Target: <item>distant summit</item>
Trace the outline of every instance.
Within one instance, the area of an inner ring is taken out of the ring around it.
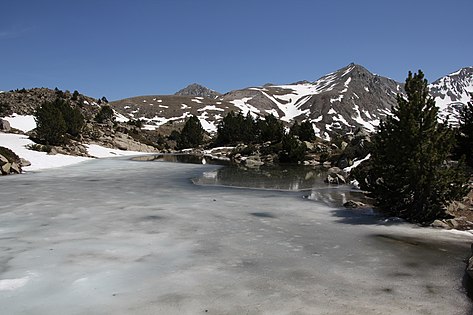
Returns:
[[[215,99],[222,94],[203,86],[196,83],[193,83],[182,89],[174,94],[174,95],[181,96],[190,96],[203,97]]]

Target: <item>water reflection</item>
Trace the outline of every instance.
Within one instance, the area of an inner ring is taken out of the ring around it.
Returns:
[[[192,182],[197,185],[218,186],[223,186],[243,188],[272,190],[289,191],[299,191],[304,193],[304,198],[327,204],[327,205],[339,207],[349,200],[360,201],[366,203],[366,199],[360,191],[348,185],[341,185],[335,186],[326,184],[324,180],[327,176],[327,169],[323,167],[318,167],[295,165],[287,165],[265,166],[257,168],[248,168],[240,166],[231,165],[227,162],[206,157],[187,154],[169,155],[161,155],[143,156],[133,159],[144,161],[171,162],[201,164],[219,164],[224,166],[203,173],[200,177],[193,178]]]
[[[228,166],[222,168],[206,172],[200,177],[193,180],[194,184],[205,185],[218,185],[239,187],[265,189],[293,191],[309,190],[315,187],[327,187],[323,181],[326,170],[322,168],[316,168],[300,166],[277,166],[254,168],[247,168],[235,166]]]
[[[226,164],[224,161],[213,159],[207,156],[202,156],[190,154],[158,154],[160,155],[155,155],[139,156],[131,159],[137,161],[146,161],[167,162],[181,163],[202,164]]]
[[[359,201],[366,203],[366,197],[357,189],[349,185],[330,186],[323,181],[327,175],[327,169],[322,167],[317,168],[306,166],[301,166],[290,165],[284,166],[261,167],[256,169],[233,166],[227,166],[217,169],[205,172],[199,177],[192,180],[197,185],[225,186],[245,188],[289,191],[297,191],[304,192],[304,198],[324,203],[331,206],[339,207],[350,200]]]

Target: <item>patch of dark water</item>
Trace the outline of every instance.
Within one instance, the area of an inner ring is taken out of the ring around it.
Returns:
[[[214,159],[210,157],[206,156],[190,154],[159,154],[157,155],[150,155],[140,156],[132,158],[133,161],[158,162],[186,163],[195,164],[208,164],[223,165],[227,165],[228,162],[221,160]]]
[[[199,164],[212,164],[221,166],[214,169],[203,172],[201,176],[192,178],[192,182],[197,185],[206,186],[219,186],[239,188],[300,192],[304,193],[303,197],[306,199],[324,203],[331,206],[340,207],[349,200],[360,201],[366,203],[367,201],[364,195],[357,189],[350,185],[330,185],[324,182],[327,175],[327,169],[324,167],[318,167],[298,165],[283,165],[261,166],[257,168],[250,168],[239,165],[233,165],[226,161],[218,160],[203,156],[188,154],[161,154],[163,155],[141,156],[133,160],[161,162],[186,163]]]

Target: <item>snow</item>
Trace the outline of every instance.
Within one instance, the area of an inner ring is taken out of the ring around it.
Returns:
[[[183,103],[181,105],[181,109],[184,109],[191,108],[191,107]]]
[[[126,156],[141,155],[145,154],[145,153],[137,151],[127,151],[116,149],[104,147],[96,144],[87,144],[89,145],[85,145],[89,154],[90,155],[97,158],[104,158],[120,156]]]
[[[353,127],[354,126],[350,125],[342,115],[338,114],[337,116],[333,116],[332,119],[337,122],[341,122],[345,125],[349,127]]]
[[[250,104],[246,103],[254,97],[246,97],[248,98],[239,99],[230,101],[230,103],[234,104],[236,107],[240,109],[243,115],[247,115],[249,112],[254,118],[258,112],[259,114],[260,112],[260,110]]]
[[[338,113],[332,108],[330,108],[330,110],[328,112],[329,115],[333,115]]]
[[[224,111],[224,109],[216,107],[215,105],[208,105],[204,107],[197,110],[198,111],[204,111],[208,110],[217,111]]]
[[[345,87],[349,87],[348,86],[352,79],[350,76],[345,82],[344,85]]]
[[[142,129],[149,130],[154,130],[160,126],[167,123],[167,122],[186,119],[190,114],[189,112],[185,112],[180,116],[167,118],[158,116],[157,115],[152,118],[149,118],[143,117],[140,119],[144,121],[144,125]]]
[[[214,133],[217,132],[217,127],[213,121],[210,121],[206,120],[207,116],[198,116],[198,118],[204,130],[210,133]]]
[[[332,98],[330,99],[330,103],[339,102],[341,102],[344,96],[345,95],[341,94],[336,98]]]
[[[158,107],[163,108],[169,108],[169,106],[165,105],[158,105]]]
[[[279,114],[277,110],[275,109],[271,109],[269,110],[265,110],[267,114],[271,114],[277,118],[279,118]]]
[[[200,99],[196,98],[192,99],[191,101],[198,103],[200,103],[201,105],[202,101]]]
[[[359,160],[355,160],[352,166],[351,166],[344,168],[344,171],[349,172],[350,172],[357,167],[363,162],[369,160],[371,156],[371,154],[368,154],[367,156]]]
[[[58,154],[54,155],[49,155],[45,152],[40,152],[28,149],[27,146],[35,143],[27,138],[29,136],[23,135],[0,133],[0,146],[2,146],[10,149],[14,152],[21,158],[28,160],[31,164],[31,166],[23,167],[23,170],[27,172],[67,166],[83,162],[92,160],[92,158]],[[86,146],[89,154],[94,157],[99,158],[104,158],[121,156],[142,155],[147,153],[135,151],[127,151],[116,149],[107,148],[96,144],[89,144],[84,146]]]
[[[13,279],[4,279],[0,280],[0,291],[13,291],[18,289],[22,287],[30,280],[30,276],[25,276],[25,277]]]
[[[354,65],[352,66],[351,66],[346,70],[345,71],[342,75],[342,77],[350,73],[355,67]]]
[[[53,155],[49,155],[45,152],[40,152],[27,149],[26,146],[34,144],[34,142],[28,139],[28,136],[24,135],[10,134],[0,133],[0,145],[10,149],[14,152],[21,158],[23,158],[31,162],[31,166],[23,167],[23,171],[34,171],[49,168],[61,167],[86,161],[92,159],[90,158],[73,156],[59,154]]]
[[[121,122],[128,122],[130,119],[119,113],[114,110],[114,116],[116,121]]]
[[[369,88],[368,87],[364,87],[364,88],[366,92],[370,92]]]
[[[32,130],[36,128],[36,122],[33,115],[19,115],[15,113],[15,114],[12,115],[8,117],[4,117],[3,119],[8,121],[13,128],[18,129],[24,132],[27,132]]]

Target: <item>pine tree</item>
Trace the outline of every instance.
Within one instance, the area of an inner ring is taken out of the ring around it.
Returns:
[[[53,102],[45,102],[42,106],[37,109],[35,113],[35,120],[37,125],[36,130],[36,136],[40,142],[43,142],[48,145],[55,145],[64,144],[66,141],[66,134],[67,128],[66,123],[60,110]]]
[[[177,145],[178,149],[193,148],[198,146],[203,143],[204,130],[198,118],[193,115],[186,122],[177,140]]]
[[[98,123],[105,123],[109,121],[113,121],[114,117],[114,113],[112,108],[108,105],[104,105],[103,107],[102,105],[98,113],[96,114],[95,119]]]
[[[278,154],[279,162],[284,163],[294,163],[303,162],[307,148],[305,144],[299,140],[294,136],[289,134],[282,137],[282,149]]]
[[[387,117],[385,121],[380,124],[378,131],[374,138],[371,159],[372,168],[369,172],[367,188],[375,199],[379,208],[393,215],[399,216],[415,222],[427,222],[444,215],[444,208],[448,201],[458,198],[463,191],[462,186],[465,179],[457,168],[449,167],[446,162],[454,142],[453,133],[446,125],[438,123],[437,117],[438,109],[435,105],[435,101],[429,96],[427,84],[423,73],[420,71],[413,75],[409,72],[405,87],[407,100],[401,94],[397,96],[397,104],[392,111],[393,115]]]
[[[464,157],[467,164],[471,167],[473,167],[473,93],[471,94],[472,100],[466,106],[461,109],[460,114],[460,124],[458,132],[456,154],[461,157]]]
[[[265,142],[269,141],[274,142],[278,142],[282,140],[284,133],[284,128],[282,123],[274,115],[270,114],[264,117],[265,119],[259,121],[260,139],[261,142]]]
[[[79,109],[71,107],[69,103],[63,99],[57,98],[53,103],[60,111],[66,124],[66,132],[70,135],[74,137],[78,137],[81,133],[84,122],[84,117]]]

